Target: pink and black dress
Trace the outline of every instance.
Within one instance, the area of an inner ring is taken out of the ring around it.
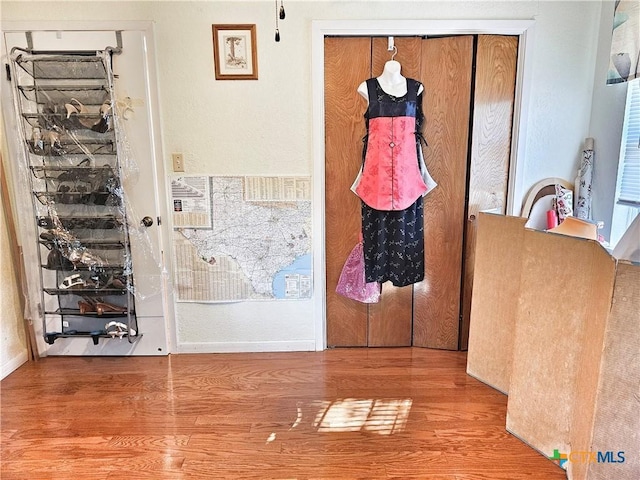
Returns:
[[[366,80],[369,102],[365,116],[367,132],[364,138],[363,165],[352,189],[362,200],[362,229],[364,244],[365,272],[367,282],[384,282],[390,279],[395,286],[404,286],[421,281],[424,277],[424,251],[423,196],[436,185],[426,171],[420,150],[421,130],[424,117],[422,111],[422,99],[418,92],[421,86],[420,82],[407,78],[407,94],[398,98],[384,92],[376,78]]]

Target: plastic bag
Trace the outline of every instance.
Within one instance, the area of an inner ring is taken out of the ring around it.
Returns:
[[[359,241],[348,256],[343,268],[336,287],[336,292],[341,295],[354,300],[364,303],[377,303],[380,297],[381,287],[378,282],[371,282],[367,283],[365,277],[365,270],[363,248],[363,242]]]

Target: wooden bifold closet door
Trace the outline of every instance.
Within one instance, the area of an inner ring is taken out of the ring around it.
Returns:
[[[367,305],[345,298],[335,293],[337,282],[347,256],[358,241],[361,226],[360,199],[349,189],[361,166],[366,102],[356,91],[359,84],[366,79],[379,75],[391,55],[387,48],[387,38],[355,37],[327,37],[325,41],[325,203],[327,298],[327,343],[328,347],[345,346],[420,346],[449,349],[458,349],[464,244],[465,217],[467,206],[467,170],[469,162],[469,127],[472,113],[471,102],[474,36],[457,36],[441,38],[394,37],[398,52],[395,58],[401,63],[403,76],[417,79],[424,84],[423,104],[425,116],[424,135],[429,145],[424,151],[427,166],[438,186],[424,198],[425,236],[425,280],[416,285],[399,288],[388,282],[383,285],[380,303]]]

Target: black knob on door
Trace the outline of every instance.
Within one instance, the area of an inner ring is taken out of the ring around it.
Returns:
[[[147,216],[146,216],[141,220],[141,224],[146,227],[149,227],[153,225],[153,220],[151,217]]]

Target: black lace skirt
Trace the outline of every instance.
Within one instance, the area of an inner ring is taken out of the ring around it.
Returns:
[[[398,211],[382,211],[374,209],[362,202],[362,225],[366,279],[369,283],[376,281],[382,283],[390,279],[394,286],[404,286],[419,282],[424,279],[424,232],[423,197],[421,197],[407,209]]]

